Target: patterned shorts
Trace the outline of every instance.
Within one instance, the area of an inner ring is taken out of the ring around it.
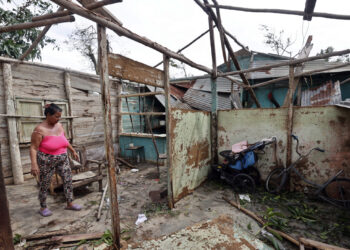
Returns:
[[[72,176],[68,156],[67,154],[55,155],[46,154],[42,152],[38,151],[37,156],[37,161],[40,171],[40,182],[39,199],[41,208],[46,208],[46,203],[47,191],[51,182],[52,177],[55,171],[59,174],[63,181],[64,192],[67,202],[72,202],[73,198]]]

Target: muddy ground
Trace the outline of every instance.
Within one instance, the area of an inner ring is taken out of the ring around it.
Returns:
[[[134,173],[122,167],[121,173],[118,179],[118,194],[121,228],[121,238],[131,245],[137,243],[171,234],[199,222],[217,218],[222,215],[230,216],[239,225],[272,246],[274,241],[261,236],[260,228],[255,221],[232,206],[222,199],[223,195],[232,200],[236,200],[236,196],[230,187],[218,180],[209,180],[192,193],[175,204],[175,209],[168,210],[166,204],[166,197],[158,199],[162,190],[166,190],[167,182],[165,168],[161,167],[161,180],[156,179],[156,166],[148,164],[138,164],[139,172]],[[262,188],[250,197],[250,201],[240,200],[241,205],[264,218],[268,225],[285,232],[296,238],[304,237],[339,246],[350,248],[350,212],[339,209],[325,203],[310,199],[299,193],[292,193],[276,196],[266,193]],[[57,196],[48,196],[48,207],[54,212],[52,216],[44,218],[38,214],[39,207],[37,197],[38,189],[35,181],[31,180],[20,186],[7,186],[7,192],[9,203],[13,233],[23,236],[57,230],[64,229],[73,234],[78,233],[103,232],[110,228],[109,202],[107,198],[105,203],[100,221],[95,220],[102,194],[98,190],[97,182],[87,187],[75,190],[75,202],[84,206],[83,210],[77,212],[64,210],[65,201],[62,192],[58,192]],[[136,227],[135,222],[140,213],[145,213],[148,220]],[[285,249],[299,249],[288,242],[281,240]],[[84,244],[77,249],[93,249],[88,244]],[[25,248],[17,244],[15,248],[20,249]],[[150,191],[153,197],[154,201],[150,198]],[[103,184],[105,185],[106,177]]]

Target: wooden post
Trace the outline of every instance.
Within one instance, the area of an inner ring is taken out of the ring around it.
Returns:
[[[13,242],[11,225],[10,218],[8,203],[6,189],[3,176],[3,171],[1,157],[1,143],[0,145],[0,212],[1,216],[0,223],[0,249],[12,250],[14,249]]]
[[[217,108],[218,104],[217,85],[216,78],[217,80],[217,71],[216,58],[215,43],[213,25],[213,21],[210,16],[208,16],[210,35],[210,41],[212,60],[213,73],[211,76],[211,97],[212,101],[211,108],[211,163],[214,164],[216,163],[218,159],[217,152]]]
[[[288,99],[288,107],[287,126],[287,144],[286,149],[287,147],[286,160],[286,166],[288,166],[291,164],[292,156],[292,136],[291,138],[293,127],[293,111],[294,113],[293,104],[293,94],[291,90],[292,90],[294,82],[294,67],[292,64],[289,68],[289,84]]]
[[[121,150],[120,145],[120,135],[122,131],[122,125],[121,121],[122,117],[119,115],[117,115],[116,118],[117,119],[116,126],[116,137],[117,153],[118,158],[120,155]],[[122,110],[122,98],[118,97],[121,95],[122,84],[119,80],[116,84],[117,84],[116,88],[117,92],[117,101],[116,108],[117,114],[121,112]]]
[[[14,177],[14,184],[22,184],[24,181],[23,172],[19,147],[19,143],[17,133],[17,129],[16,118],[8,117],[7,122],[9,138],[9,144],[11,160],[13,179]],[[11,65],[7,63],[3,63],[3,74],[5,93],[5,103],[7,115],[15,115],[15,110],[14,95],[12,85],[13,87],[13,80],[12,76]]]
[[[68,116],[73,116],[73,111],[72,99],[71,86],[70,75],[68,72],[64,72],[64,80],[66,96],[68,100],[69,113]],[[74,119],[71,119],[69,122],[69,129],[71,134],[72,142],[73,144],[74,138],[74,127],[73,125]]]
[[[163,55],[164,78],[165,103],[166,115],[166,143],[167,159],[166,163],[167,168],[168,184],[168,205],[170,209],[174,208],[173,194],[172,183],[172,163],[171,159],[172,153],[171,141],[172,137],[171,130],[172,132],[171,123],[171,116],[170,93],[169,72],[169,63],[170,59],[167,55]]]
[[[117,188],[116,173],[115,169],[116,165],[116,162],[113,145],[112,128],[111,112],[110,89],[108,69],[107,41],[106,36],[106,28],[98,25],[98,37],[99,67],[101,90],[102,107],[104,123],[105,145],[106,156],[108,165],[108,175],[110,191],[111,210],[112,225],[113,241],[115,249],[120,249],[120,226],[119,211],[117,197]]]

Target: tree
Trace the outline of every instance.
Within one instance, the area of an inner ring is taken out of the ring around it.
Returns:
[[[10,8],[6,9],[0,6],[0,25],[3,26],[13,25],[18,23],[31,22],[32,17],[44,14],[52,11],[52,6],[50,2],[41,0],[29,0],[21,1],[20,5],[14,0],[6,0],[7,6]],[[19,58],[31,45],[35,40],[41,31],[39,28],[31,28],[33,29],[19,30],[0,34],[0,56],[6,56],[14,58]],[[54,39],[45,36],[41,41],[37,47],[33,49],[26,59],[28,60],[41,59],[41,51],[46,45],[51,44],[55,45],[55,48],[58,48]],[[0,0],[2,5],[5,0]]]
[[[276,35],[276,33],[272,28],[267,26],[268,25],[261,25],[260,28],[264,33],[265,41],[263,42],[273,49],[277,54],[282,56],[283,54],[288,53],[291,58],[291,56],[292,52],[287,49],[290,48],[291,45],[293,45],[295,41],[292,41],[290,37],[284,38],[284,30],[280,30]]]
[[[328,61],[345,62],[350,62],[350,59],[348,54],[346,55],[339,56],[332,58],[334,59],[330,58],[325,58],[325,61],[330,62]],[[329,46],[325,49],[321,49],[319,53],[316,54],[318,55],[322,55],[334,52],[335,51],[334,47],[330,46]]]
[[[83,57],[87,58],[91,65],[91,68],[95,70],[96,74],[98,74],[97,52],[97,40],[98,36],[97,31],[94,24],[89,26],[84,28],[76,28],[69,36],[69,40],[66,40],[65,43],[70,46],[71,50],[77,50]],[[111,51],[113,49],[111,49],[108,36],[107,37],[107,52]]]

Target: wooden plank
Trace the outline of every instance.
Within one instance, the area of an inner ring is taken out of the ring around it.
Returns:
[[[70,74],[66,72],[64,74],[64,80],[66,96],[68,101],[68,114],[69,116],[73,116],[72,98],[71,85]],[[73,120],[71,120],[68,124],[72,140],[72,143],[74,143],[74,129]]]
[[[11,223],[8,204],[7,195],[4,179],[3,172],[3,167],[1,153],[0,156],[0,212],[1,216],[0,225],[0,248],[2,249],[6,249],[13,250],[14,248],[12,234]],[[0,145],[0,153],[1,151],[1,143]]]
[[[286,156],[286,166],[288,166],[291,164],[292,156],[292,136],[291,138],[293,127],[293,115],[294,111],[293,106],[293,98],[292,91],[289,91],[288,100],[288,107],[287,126],[287,140],[286,151],[287,149]],[[292,64],[289,69],[289,89],[291,90],[293,86],[294,82],[294,67]]]
[[[172,177],[173,179],[172,170],[172,164],[171,157],[170,157],[172,154],[171,139],[173,135],[171,134],[172,130],[171,114],[170,95],[170,83],[169,78],[170,80],[169,71],[169,65],[170,59],[167,55],[163,55],[163,65],[164,69],[163,71],[164,75],[163,78],[163,82],[165,94],[165,100],[166,122],[166,133],[167,137],[166,144],[166,149],[167,159],[166,163],[167,171],[167,179],[168,185],[167,183],[168,197],[168,205],[170,209],[174,208],[174,201],[172,183]]]
[[[17,136],[17,126],[15,118],[7,118],[8,126],[9,142],[11,161],[12,170],[15,184],[21,184],[24,182],[23,173],[20,154],[18,137]],[[12,89],[13,83],[11,68],[11,65],[7,63],[3,63],[3,74],[5,93],[5,97],[7,114],[11,115],[15,115],[15,108],[13,88]]]
[[[121,112],[116,114],[120,115],[118,116],[125,115],[146,115],[159,116],[166,115],[166,113],[164,112],[144,112],[140,113],[132,112]]]
[[[122,79],[145,84],[158,87],[163,87],[163,72],[150,66],[144,64],[133,60],[123,56],[116,54],[109,54],[108,60],[109,66],[109,74],[112,76],[117,77]]]
[[[87,240],[98,239],[102,237],[104,233],[102,232],[98,233],[97,233],[79,234],[72,235],[56,236],[51,238],[52,241],[57,242],[62,242],[60,243],[69,242],[75,242],[83,240]]]
[[[119,211],[117,197],[117,184],[115,167],[117,162],[114,157],[115,155],[113,145],[113,141],[111,114],[110,89],[108,67],[107,43],[106,32],[106,28],[98,25],[98,51],[99,56],[98,61],[101,84],[102,102],[102,108],[104,120],[105,142],[106,156],[108,168],[108,175],[110,191],[111,211],[113,242],[117,249],[120,249],[120,226]]]
[[[147,92],[143,93],[127,94],[119,95],[118,97],[122,98],[133,97],[148,96],[160,95],[164,95],[164,92],[159,91],[157,92]]]
[[[343,248],[327,244],[313,240],[300,237],[299,239],[301,243],[302,244],[306,247],[316,248],[322,250],[345,250],[347,249]]]

